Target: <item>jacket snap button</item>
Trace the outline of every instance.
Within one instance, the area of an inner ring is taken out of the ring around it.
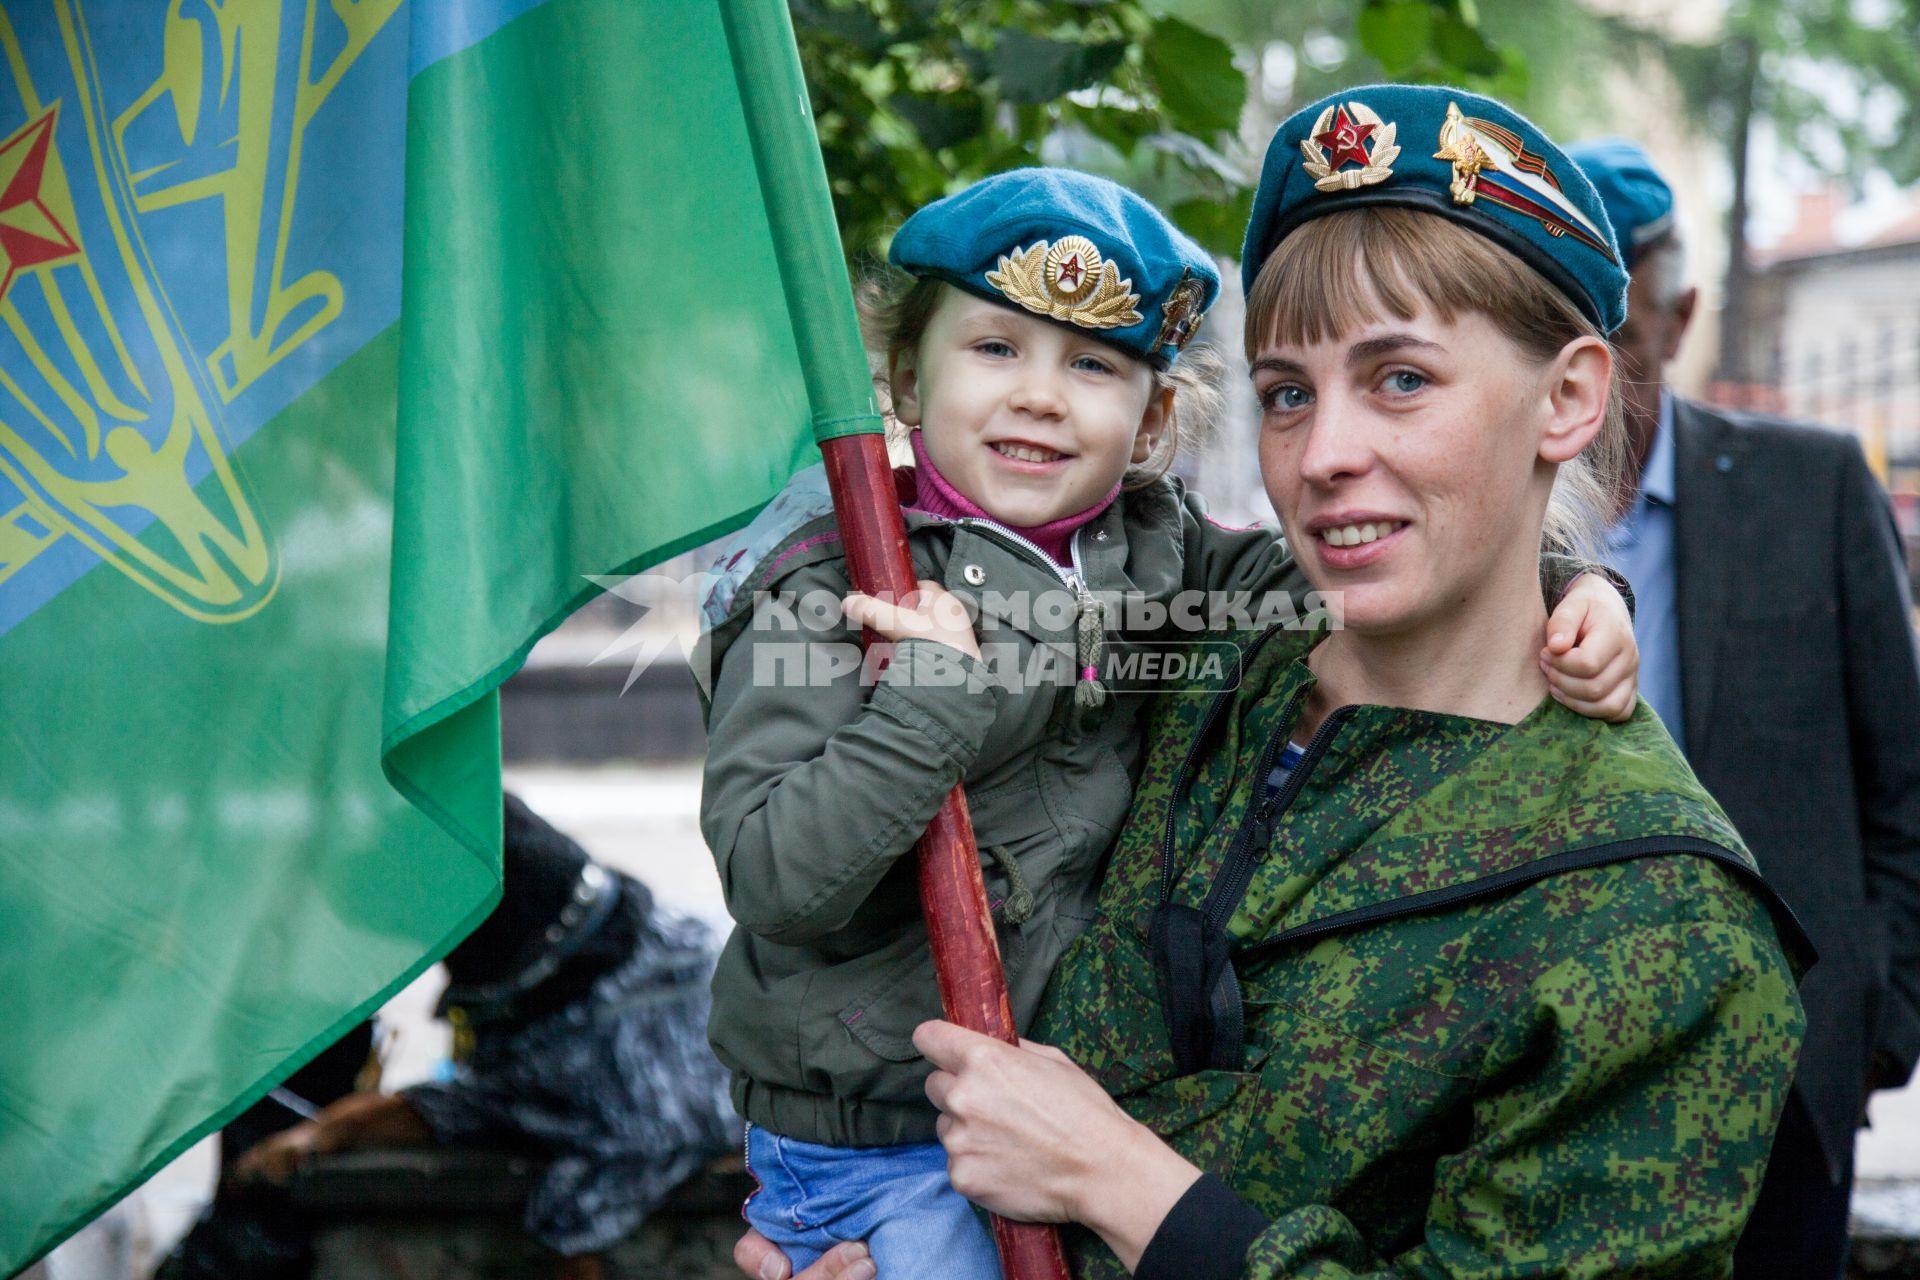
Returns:
[[[983,585],[986,580],[986,573],[983,567],[977,564],[969,564],[964,567],[962,575],[965,582],[969,585],[977,587]]]

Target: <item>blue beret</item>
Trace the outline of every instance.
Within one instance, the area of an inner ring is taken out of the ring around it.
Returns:
[[[1623,138],[1608,138],[1572,144],[1566,151],[1596,188],[1606,209],[1629,268],[1636,264],[1642,250],[1674,227],[1674,194],[1639,143]]]
[[[1010,304],[1077,329],[1158,365],[1172,362],[1190,339],[1219,291],[1219,276],[1209,256],[1144,199],[1109,180],[1062,168],[1026,168],[996,174],[919,210],[897,231],[889,251],[890,262],[914,276],[939,278],[994,302]]]
[[[1603,333],[1611,333],[1625,319],[1627,278],[1601,198],[1575,164],[1536,126],[1495,100],[1443,86],[1380,84],[1342,91],[1298,111],[1280,126],[1267,150],[1242,257],[1243,279],[1249,291],[1267,257],[1287,234],[1315,217],[1358,206],[1401,206],[1434,213],[1480,233],[1522,259],[1564,292]]]

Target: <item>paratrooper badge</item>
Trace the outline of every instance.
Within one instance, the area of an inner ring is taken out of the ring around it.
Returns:
[[[1101,329],[1126,327],[1139,323],[1143,317],[1135,308],[1140,296],[1132,292],[1132,279],[1122,280],[1114,263],[1104,259],[1095,245],[1084,236],[1069,235],[1051,243],[1042,240],[1025,249],[1001,256],[997,269],[986,273],[986,282],[1029,311],[1086,328]]]
[[[1154,344],[1156,348],[1172,346],[1176,352],[1184,349],[1197,330],[1203,314],[1202,306],[1205,295],[1205,285],[1201,280],[1194,278],[1190,269],[1185,269],[1163,305],[1163,324]]]
[[[1610,261],[1616,260],[1606,234],[1564,194],[1560,183],[1542,157],[1527,150],[1521,137],[1510,129],[1483,119],[1465,117],[1456,104],[1450,102],[1439,135],[1440,148],[1433,157],[1451,162],[1453,175],[1449,190],[1454,203],[1465,206],[1482,199],[1541,223],[1552,237],[1570,236],[1601,253]]]
[[[1351,191],[1386,180],[1392,173],[1391,167],[1401,151],[1396,142],[1397,124],[1384,122],[1379,115],[1358,101],[1328,106],[1318,118],[1308,137],[1301,140],[1305,171],[1315,179],[1315,188],[1321,192]],[[1362,166],[1357,169],[1343,169],[1348,163]]]

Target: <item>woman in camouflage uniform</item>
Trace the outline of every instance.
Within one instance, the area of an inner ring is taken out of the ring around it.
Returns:
[[[1262,409],[1261,468],[1313,585],[1345,596],[1345,629],[1322,637],[1276,632],[1244,644],[1241,669],[1215,693],[1164,699],[1134,805],[1102,890],[1097,921],[1063,958],[1033,1034],[1056,1048],[1005,1046],[939,1022],[918,1031],[957,1189],[1007,1215],[1084,1224],[1070,1236],[1081,1276],[1723,1277],[1758,1186],[1803,1029],[1792,969],[1805,945],[1648,707],[1619,727],[1578,718],[1546,697],[1543,680],[1510,678],[1545,621],[1531,573],[1541,542],[1580,533],[1582,491],[1604,504],[1609,434],[1619,426],[1607,334],[1623,319],[1625,278],[1598,197],[1547,138],[1499,104],[1437,87],[1372,86],[1312,106],[1283,125],[1270,150],[1248,237],[1248,347]]]
[[[1545,680],[1512,678],[1546,621],[1531,570],[1543,543],[1567,545],[1608,517],[1618,412],[1608,334],[1624,319],[1626,277],[1597,195],[1548,138],[1498,103],[1439,87],[1368,86],[1313,105],[1284,123],[1270,148],[1247,239],[1248,347],[1262,409],[1261,472],[1314,587],[1345,595],[1344,631],[1259,635],[1218,690],[1162,699],[1147,760],[1091,924],[1056,969],[1029,1045],[1011,1047],[937,1021],[916,1031],[957,1190],[1008,1216],[1064,1222],[1081,1276],[1210,1277],[1724,1277],[1758,1187],[1803,1030],[1793,971],[1811,958],[1732,828],[1644,703],[1624,726],[1581,719],[1545,696]],[[871,1264],[845,1245],[801,1277],[870,1277]]]

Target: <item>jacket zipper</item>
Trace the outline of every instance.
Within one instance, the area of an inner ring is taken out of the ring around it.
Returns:
[[[1079,585],[1084,587],[1086,576],[1081,560],[1080,547],[1081,528],[1076,528],[1070,538],[1069,545],[1069,552],[1072,571]]]
[[[1082,653],[1077,639],[1080,621],[1089,609],[1098,608],[1098,601],[1086,584],[1080,553],[1080,529],[1074,530],[1069,545],[1071,568],[1061,566],[1032,541],[992,521],[976,517],[963,517],[950,522],[971,528],[1016,550],[1025,550],[1029,558],[1051,570],[1075,595],[1076,664],[1088,660]]]
[[[1167,805],[1162,846],[1160,889],[1160,903],[1171,901],[1173,879],[1174,817],[1178,804],[1186,789],[1192,769],[1205,746],[1220,713],[1237,691],[1249,658],[1274,635],[1284,629],[1284,623],[1273,627],[1258,637],[1243,651],[1236,651],[1234,672],[1227,688],[1217,694],[1204,715],[1193,743],[1175,774]]]
[[[1032,559],[1048,568],[1066,584],[1077,588],[1082,595],[1086,594],[1080,568],[1079,545],[1079,530],[1075,530],[1070,545],[1072,568],[1067,568],[1059,565],[1034,542],[993,521],[978,517],[960,517],[949,522],[953,524],[979,530],[993,535],[1029,552]]]

